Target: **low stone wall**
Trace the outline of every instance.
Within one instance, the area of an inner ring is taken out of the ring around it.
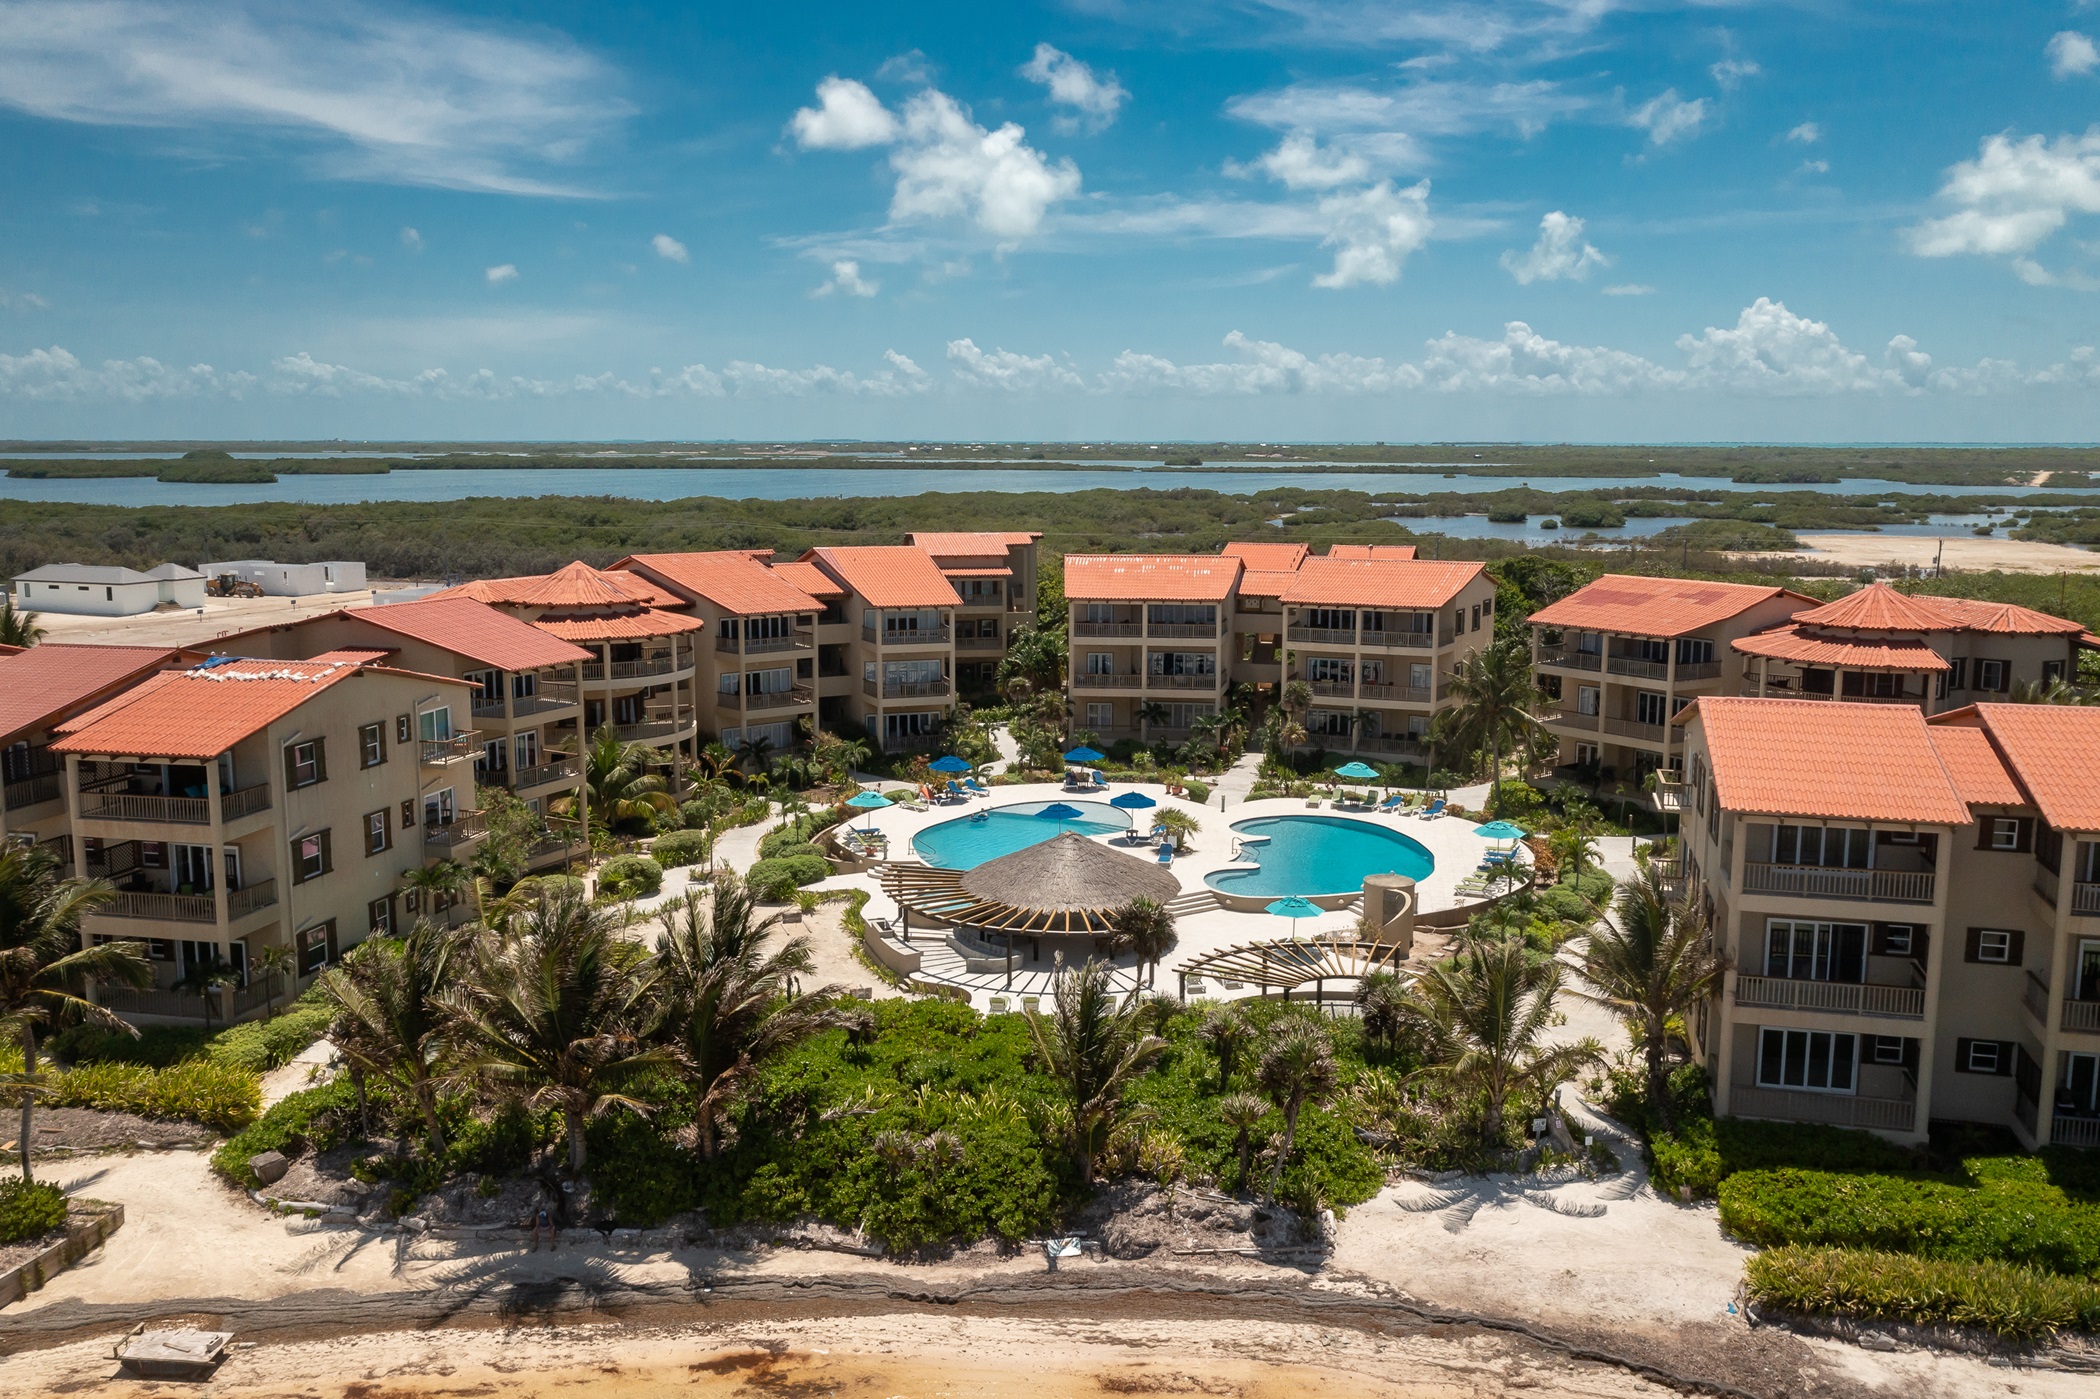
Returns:
[[[70,1202],[66,1237],[10,1271],[0,1275],[0,1307],[4,1307],[39,1289],[102,1243],[124,1223],[124,1210],[121,1205],[77,1199]]]
[[[863,929],[862,937],[863,945],[872,957],[884,966],[901,976],[908,977],[916,975],[921,969],[922,955],[916,947],[908,946],[898,939],[885,936],[871,921]]]

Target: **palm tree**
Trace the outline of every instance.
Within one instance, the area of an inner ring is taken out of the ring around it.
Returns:
[[[1645,1060],[1647,1103],[1665,1125],[1672,1125],[1666,1062],[1669,1021],[1687,1013],[1715,992],[1724,969],[1704,913],[1689,899],[1672,899],[1663,873],[1651,864],[1621,889],[1612,918],[1593,929],[1588,937],[1582,973],[1624,1017],[1640,1043]]]
[[[1302,722],[1279,705],[1270,710],[1264,719],[1259,733],[1265,757],[1274,762],[1282,762],[1289,752],[1304,744],[1309,736]]]
[[[449,859],[440,859],[430,864],[409,869],[401,875],[401,885],[411,896],[412,907],[421,915],[436,916],[451,899],[470,885],[472,876],[464,865]]]
[[[2019,681],[2013,685],[2008,695],[2009,702],[2017,704],[2034,704],[2084,706],[2100,703],[2100,694],[2067,682],[2060,676],[2044,681]]]
[[[1520,642],[1499,642],[1457,661],[1446,690],[1453,703],[1439,718],[1443,723],[1439,743],[1486,750],[1489,757],[1489,816],[1493,816],[1504,751],[1515,749],[1543,731],[1543,725],[1533,711],[1539,696],[1528,649]]]
[[[715,1157],[723,1120],[767,1058],[831,1026],[829,1002],[842,989],[831,985],[803,995],[792,991],[793,979],[814,969],[810,940],[798,936],[768,955],[765,944],[782,922],[780,915],[757,919],[753,894],[740,879],[728,875],[714,887],[711,908],[703,911],[701,896],[692,893],[659,913],[663,931],[657,942],[663,1018],[657,1033],[686,1077],[691,1093],[698,1148],[703,1159]]]
[[[1542,1044],[1545,1033],[1561,1020],[1554,1003],[1561,986],[1561,964],[1532,953],[1521,938],[1467,940],[1459,954],[1428,967],[1410,988],[1409,1001],[1427,1032],[1429,1066],[1440,1075],[1485,1097],[1482,1137],[1491,1147],[1501,1142],[1507,1098],[1525,1083],[1560,1082],[1602,1055],[1594,1039],[1556,1047]]]
[[[1571,799],[1563,809],[1564,825],[1549,836],[1549,843],[1556,857],[1557,866],[1579,881],[1585,866],[1599,858],[1596,842],[1588,833],[1590,822],[1599,815],[1595,807],[1579,799]]]
[[[1135,1009],[1118,1009],[1106,964],[1089,958],[1077,967],[1060,969],[1055,980],[1053,1015],[1047,1020],[1032,1008],[1026,1011],[1031,1036],[1044,1066],[1062,1090],[1071,1113],[1069,1142],[1084,1185],[1093,1185],[1095,1158],[1115,1129],[1129,1117],[1123,1097],[1132,1082],[1165,1050],[1165,1041],[1143,1034]]]
[[[653,822],[660,813],[676,813],[677,803],[668,791],[665,777],[651,770],[671,761],[669,755],[646,744],[621,740],[616,729],[608,722],[594,732],[584,756],[583,774],[589,815],[594,825],[609,828],[627,822]],[[563,798],[553,804],[557,815],[573,814],[575,798]]]
[[[647,1105],[619,1090],[632,1072],[666,1061],[668,1056],[644,1044],[656,976],[642,947],[621,937],[617,921],[566,885],[518,915],[507,934],[485,936],[473,944],[463,971],[443,997],[450,1026],[448,1036],[460,1070],[522,1097],[529,1108],[558,1107],[563,1115],[570,1173],[582,1174],[586,1163],[585,1125],[589,1119],[620,1107],[646,1113]]]
[[[1186,852],[1189,837],[1201,831],[1201,823],[1199,819],[1185,812],[1172,808],[1162,808],[1155,814],[1154,825],[1157,830],[1164,831],[1174,846],[1176,853]]]
[[[461,933],[426,919],[418,921],[403,938],[370,938],[347,953],[338,965],[319,978],[318,989],[335,1010],[328,1036],[347,1062],[359,1068],[364,1083],[376,1079],[394,1085],[416,1106],[433,1156],[446,1151],[445,1135],[437,1110],[437,1088],[445,1073],[447,1019],[442,995],[458,972],[466,941]]]
[[[736,749],[739,763],[746,765],[754,775],[764,775],[771,772],[771,754],[774,746],[771,739],[761,734],[754,734],[745,738]]]
[[[11,594],[0,598],[0,645],[26,648],[33,647],[43,640],[46,634],[38,614],[17,609]]]
[[[1283,1112],[1285,1128],[1269,1190],[1273,1199],[1292,1151],[1298,1117],[1305,1104],[1325,1101],[1338,1085],[1339,1077],[1330,1037],[1320,1025],[1308,1018],[1291,1017],[1276,1025],[1256,1070],[1256,1080],[1273,1104]]]
[[[40,1033],[61,1019],[76,1019],[136,1036],[138,1032],[112,1012],[87,1000],[85,990],[89,978],[136,987],[150,986],[154,975],[142,944],[135,942],[102,943],[75,951],[82,916],[107,903],[114,893],[107,881],[62,878],[55,856],[32,847],[10,846],[0,851],[0,1043],[11,1041],[21,1050],[19,1148],[22,1178],[30,1180],[33,1102],[38,1091]]]
[[[1147,699],[1137,704],[1136,715],[1142,730],[1148,731],[1151,726],[1165,723],[1172,713],[1162,701]]]
[[[297,951],[289,943],[275,943],[266,947],[254,956],[252,964],[253,973],[262,983],[266,999],[266,1019],[274,1019],[276,998],[278,980],[288,973],[297,975]]]
[[[1227,1003],[1210,1007],[1196,1032],[1216,1058],[1219,1066],[1218,1087],[1221,1094],[1228,1087],[1239,1051],[1252,1039],[1253,1029],[1237,1005]]]
[[[229,965],[214,960],[191,965],[177,983],[179,988],[191,991],[200,997],[203,1025],[206,1031],[210,1030],[218,1004],[218,993],[221,988],[238,983],[238,976]]]
[[[1384,1048],[1396,1048],[1408,1038],[1413,1020],[1403,983],[1391,973],[1375,972],[1361,978],[1356,996],[1360,1021],[1365,1039]]]
[[[1148,983],[1156,977],[1156,964],[1174,945],[1176,940],[1174,918],[1164,905],[1147,897],[1137,896],[1109,913],[1108,922],[1115,941],[1135,953]]]
[[[1245,1191],[1250,1171],[1251,1139],[1253,1130],[1271,1109],[1266,1099],[1252,1093],[1240,1092],[1225,1095],[1217,1101],[1216,1110],[1220,1122],[1235,1133],[1235,1147],[1238,1163],[1238,1189]]]

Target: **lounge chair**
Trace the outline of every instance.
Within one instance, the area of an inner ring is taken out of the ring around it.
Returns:
[[[962,785],[969,792],[979,796],[990,796],[990,789],[981,784],[974,776],[964,780]]]
[[[1407,794],[1396,792],[1374,809],[1379,814],[1389,814],[1397,812],[1404,806],[1408,799]]]
[[[1008,1000],[1001,996],[994,996],[989,999],[989,1005],[988,1014],[1006,1014],[1010,1006]]]
[[[1164,841],[1158,846],[1157,855],[1157,862],[1163,865],[1170,864],[1174,857],[1174,847],[1170,841]]]
[[[1200,996],[1206,994],[1206,985],[1204,979],[1200,976],[1189,976],[1187,980],[1187,990],[1191,995]]]
[[[1447,805],[1443,798],[1436,798],[1428,807],[1423,810],[1421,814],[1424,819],[1436,819],[1444,814]]]

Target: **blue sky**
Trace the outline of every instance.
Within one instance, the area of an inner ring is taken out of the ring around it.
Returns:
[[[175,0],[0,0],[0,436],[789,437],[1753,440],[2100,440],[2100,4],[1749,3],[1258,0],[981,5],[188,4]]]

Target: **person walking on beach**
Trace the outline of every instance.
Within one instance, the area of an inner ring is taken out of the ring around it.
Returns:
[[[537,1208],[532,1225],[532,1251],[538,1252],[541,1233],[544,1229],[548,1236],[550,1249],[558,1250],[558,1229],[548,1208],[543,1204]]]

